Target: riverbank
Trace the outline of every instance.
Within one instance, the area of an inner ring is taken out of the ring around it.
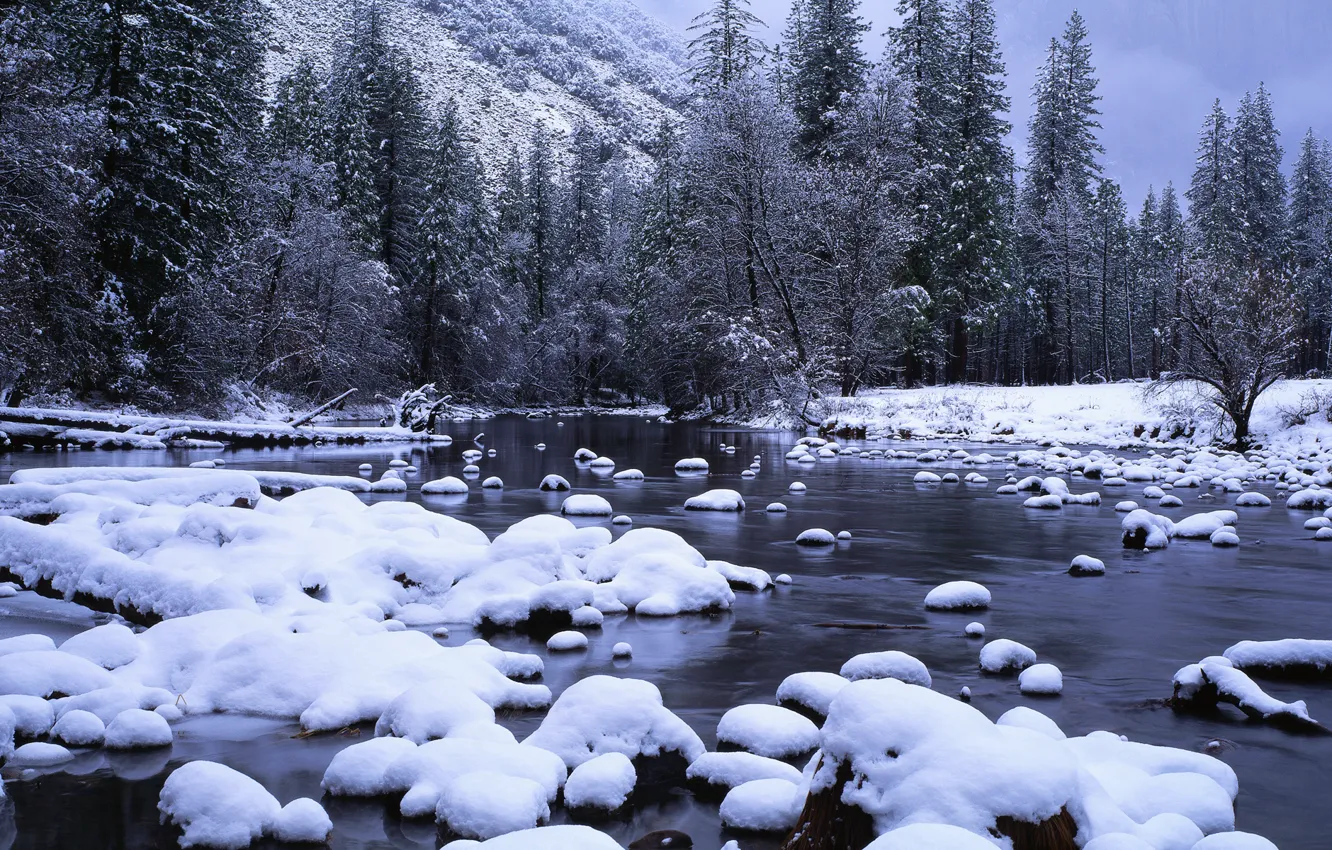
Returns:
[[[1184,445],[1204,446],[1224,442],[1227,435],[1216,411],[1199,392],[1188,387],[1158,388],[1146,382],[1038,387],[965,386],[904,390],[885,388],[872,390],[853,398],[827,398],[811,404],[809,414],[823,432],[843,436],[918,439],[952,438],[995,443],[1097,445],[1120,448]],[[1283,380],[1258,399],[1251,426],[1257,442],[1266,447],[1293,447],[1332,442],[1332,424],[1328,418],[1332,380]],[[776,416],[749,423],[760,427],[791,426]]]

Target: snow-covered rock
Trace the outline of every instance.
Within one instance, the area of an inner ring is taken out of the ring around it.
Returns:
[[[613,514],[613,510],[609,502],[603,497],[593,494],[576,494],[566,498],[561,507],[561,513],[568,516],[595,517],[608,517]]]
[[[1034,651],[1020,643],[1007,639],[998,639],[984,644],[980,653],[980,666],[983,671],[991,673],[1014,672],[1023,670],[1035,663],[1037,656]]]
[[[844,662],[839,675],[848,681],[891,678],[929,688],[932,683],[931,677],[926,665],[913,656],[897,650],[883,651],[859,654]]]
[[[720,807],[720,815],[723,825],[730,829],[749,832],[788,832],[797,823],[804,801],[804,796],[796,783],[782,778],[769,778],[750,781],[736,787],[727,794]]]
[[[953,581],[937,586],[926,595],[924,606],[931,610],[977,610],[987,608],[991,601],[991,592],[981,584],[970,581]]]
[[[745,502],[741,494],[734,490],[726,489],[714,489],[686,500],[684,506],[686,510],[701,511],[737,512],[745,510]]]
[[[564,792],[564,805],[575,810],[593,810],[603,813],[615,812],[627,805],[637,782],[637,775],[632,762],[625,754],[618,752],[607,752],[582,763],[570,773]]]
[[[717,727],[718,743],[734,746],[757,755],[775,759],[792,758],[812,751],[818,744],[818,727],[805,716],[779,706],[758,704],[736,706],[724,714]]]

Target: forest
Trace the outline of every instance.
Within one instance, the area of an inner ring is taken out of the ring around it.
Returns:
[[[452,103],[433,110],[408,56],[386,36],[377,3],[361,5],[330,70],[303,56],[272,86],[264,77],[272,23],[262,0],[33,0],[0,14],[0,405],[53,398],[166,410],[209,409],[239,391],[323,400],[351,388],[393,394],[429,383],[457,398],[491,406],[659,402],[676,412],[748,416],[875,387],[966,383],[1046,384],[1188,377],[1210,382],[1241,407],[1276,377],[1328,370],[1332,344],[1332,146],[1310,133],[1298,142],[1287,179],[1272,94],[1259,82],[1238,104],[1200,103],[1196,169],[1130,207],[1103,167],[1093,35],[1076,13],[1052,40],[1035,88],[1027,151],[1009,145],[1009,92],[992,0],[903,0],[883,57],[867,56],[858,0],[797,0],[779,43],[765,44],[745,0],[718,0],[690,29],[692,73],[672,119],[638,133],[651,165],[629,156],[623,142],[582,125],[565,134],[543,125],[499,161],[485,161],[475,142],[478,118]]]

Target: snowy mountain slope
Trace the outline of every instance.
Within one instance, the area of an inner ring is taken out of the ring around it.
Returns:
[[[672,116],[684,93],[684,38],[642,12],[628,0],[380,0],[391,39],[408,54],[431,104],[437,107],[454,97],[488,163],[504,162],[514,144],[524,145],[537,121],[563,134],[584,121],[624,144],[634,158],[645,159],[640,146],[652,137],[661,118]],[[291,69],[302,55],[309,55],[325,70],[349,27],[355,0],[270,0],[275,29],[269,55],[269,78],[273,81]]]

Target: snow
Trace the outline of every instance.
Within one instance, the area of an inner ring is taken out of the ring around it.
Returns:
[[[1271,499],[1267,496],[1258,492],[1246,492],[1236,498],[1235,505],[1241,507],[1270,507],[1272,503]]]
[[[777,690],[776,697],[779,703],[804,707],[822,717],[826,717],[830,704],[838,692],[849,683],[848,679],[838,674],[814,671],[791,674],[782,681]]]
[[[1123,544],[1127,548],[1163,549],[1167,547],[1175,532],[1175,524],[1169,518],[1154,514],[1144,509],[1138,509],[1127,514],[1121,524]]]
[[[1262,836],[1240,832],[1209,834],[1194,845],[1190,850],[1277,850],[1277,846]]]
[[[769,513],[777,513],[779,514],[786,513],[788,509],[783,503],[777,502],[769,503],[765,510]]]
[[[166,720],[155,712],[136,708],[126,710],[118,714],[105,728],[104,745],[109,749],[144,749],[171,745],[173,737],[171,730]]]
[[[167,778],[159,797],[159,808],[164,818],[179,825],[183,831],[181,847],[226,848],[230,850],[246,847],[267,834],[271,834],[281,810],[278,801],[256,781],[224,765],[206,761],[195,761],[179,767]]]
[[[40,742],[32,742],[16,748],[5,764],[9,766],[20,767],[47,767],[70,761],[74,756],[69,750],[62,746],[55,744]]]
[[[612,476],[613,480],[620,481],[640,481],[645,479],[644,473],[640,470],[631,468],[617,472]]]
[[[417,685],[392,700],[376,722],[375,736],[393,736],[406,739],[416,744],[457,734],[465,736],[469,731],[483,728],[495,722],[494,709],[469,690],[448,682]]]
[[[1176,522],[1174,536],[1186,539],[1206,539],[1222,528],[1228,526],[1234,526],[1238,521],[1238,516],[1235,511],[1225,510],[1220,510],[1206,513],[1192,515]]]
[[[952,825],[931,823],[918,823],[899,828],[880,836],[868,845],[864,850],[993,850],[995,845],[976,834]]]
[[[482,481],[481,488],[489,490],[500,490],[504,489],[504,483],[502,479],[497,476],[491,476]]]
[[[734,490],[726,489],[714,489],[697,496],[691,497],[684,502],[685,510],[700,511],[738,512],[745,510],[745,503],[741,494]]]
[[[1239,788],[1233,770],[1214,758],[1193,752],[1130,742],[1113,733],[1099,732],[1068,739],[1053,721],[1029,709],[1010,711],[995,725],[970,706],[924,688],[892,680],[868,680],[849,684],[835,699],[821,735],[821,746],[806,777],[811,794],[835,787],[837,773],[845,764],[854,778],[840,788],[840,799],[870,815],[880,838],[870,847],[981,847],[962,835],[988,836],[999,818],[1009,817],[1035,825],[1067,810],[1075,819],[1083,846],[1116,847],[1106,836],[1125,833],[1155,848],[1193,847],[1206,831],[1233,828],[1233,802]]]
[[[588,644],[587,636],[577,631],[568,630],[556,633],[547,640],[547,649],[554,652],[563,652],[586,649]]]
[[[1036,662],[1036,653],[1028,647],[1008,639],[998,639],[984,644],[980,654],[980,666],[983,671],[993,673],[1023,670]]]
[[[52,728],[56,716],[51,703],[39,697],[15,694],[0,696],[0,707],[7,708],[14,718],[14,731],[20,736],[28,738],[37,738],[46,735]],[[4,711],[0,708],[0,722],[5,717]],[[0,738],[4,733],[0,731]]]
[[[926,665],[911,655],[896,650],[859,654],[847,661],[840,670],[841,677],[851,682],[866,679],[883,679],[890,678],[928,688],[932,683],[931,677]]]
[[[272,836],[280,842],[322,844],[328,840],[333,828],[332,821],[319,803],[309,798],[299,798],[290,802],[279,811],[272,828]]]
[[[1307,670],[1321,674],[1326,673],[1332,666],[1332,640],[1284,639],[1271,641],[1240,641],[1224,651],[1223,655],[1238,669],[1261,669],[1279,671]]]
[[[706,567],[722,575],[733,590],[743,590],[757,592],[769,589],[774,584],[771,576],[765,571],[755,568],[745,567],[718,560],[709,560]]]
[[[781,778],[770,778],[750,781],[736,787],[728,792],[720,807],[721,824],[731,829],[753,832],[788,832],[795,826],[804,803],[804,797],[797,783]]]
[[[1019,673],[1019,688],[1022,693],[1028,695],[1036,695],[1051,696],[1061,694],[1063,687],[1063,679],[1061,671],[1054,665],[1046,663],[1039,663],[1028,667]]]
[[[628,658],[632,657],[633,651],[632,646],[626,642],[617,642],[612,648],[612,655],[616,658]]]
[[[571,489],[568,481],[564,477],[554,474],[548,474],[540,482],[539,489],[543,491],[567,491]]]
[[[643,554],[633,557],[616,573],[609,586],[621,604],[639,614],[649,616],[673,616],[683,613],[730,608],[735,597],[725,577],[719,572],[705,568],[699,569],[675,552],[664,552],[657,554]],[[611,548],[628,538],[635,530],[621,538]]]
[[[325,792],[337,796],[361,796],[366,797],[387,795],[391,789],[386,776],[388,768],[400,758],[414,752],[417,747],[413,740],[399,737],[378,737],[343,749],[334,756],[323,777],[321,785]]]
[[[23,651],[0,656],[0,689],[9,694],[19,694],[46,698],[56,693],[71,695],[83,694],[113,685],[115,681],[110,673],[87,659],[55,650],[40,651]]]
[[[723,715],[717,727],[718,743],[732,745],[759,756],[777,759],[792,758],[812,751],[818,746],[819,728],[806,717],[788,709],[772,705],[750,704],[733,707]]]
[[[835,545],[836,539],[832,532],[825,529],[817,528],[812,528],[801,532],[797,537],[795,541],[798,545],[807,546],[830,546]]]
[[[596,756],[609,752],[619,752],[631,758],[677,752],[691,763],[705,751],[702,741],[685,722],[664,707],[660,693],[656,686],[646,681],[597,675],[578,681],[565,690],[555,702],[538,728],[523,742],[526,746],[543,748],[559,756],[571,770]]]
[[[116,623],[109,623],[88,630],[68,638],[60,647],[60,651],[84,658],[108,670],[114,670],[132,662],[139,656],[140,644],[134,633],[126,626]]]
[[[788,492],[794,494],[801,494],[807,492],[807,485],[801,482],[793,482],[788,487]]]
[[[549,819],[550,813],[546,790],[540,783],[531,779],[488,770],[477,770],[452,778],[440,795],[435,813],[437,821],[444,824],[455,833],[464,837],[482,840],[539,826]]]
[[[604,812],[614,812],[627,804],[637,782],[637,775],[631,760],[621,752],[607,752],[593,758],[576,767],[569,775],[564,792],[565,805],[574,809],[594,809]]]
[[[777,778],[796,783],[800,782],[801,771],[785,762],[747,752],[709,752],[700,756],[690,764],[686,774],[688,779],[697,783],[705,783],[708,788],[719,789],[730,789],[754,780]]]
[[[1106,571],[1105,562],[1087,555],[1079,555],[1073,558],[1068,571],[1070,575],[1081,576],[1087,576],[1104,575]]]
[[[607,517],[613,515],[613,510],[610,504],[605,498],[592,494],[578,494],[567,497],[562,504],[561,513],[568,516],[593,517]]]
[[[677,473],[690,473],[707,472],[710,467],[706,459],[694,457],[696,458],[687,458],[677,461],[674,468]]]
[[[453,476],[447,476],[440,479],[430,481],[421,485],[421,493],[425,495],[457,495],[466,494],[470,491],[470,487],[465,481]]]
[[[576,825],[558,825],[514,832],[479,843],[454,842],[444,846],[444,850],[461,850],[475,848],[486,850],[624,850],[621,846],[605,834],[586,826]]]
[[[925,599],[925,608],[932,610],[975,610],[987,608],[991,601],[990,591],[982,585],[971,581],[954,581],[937,586],[928,593]]]

